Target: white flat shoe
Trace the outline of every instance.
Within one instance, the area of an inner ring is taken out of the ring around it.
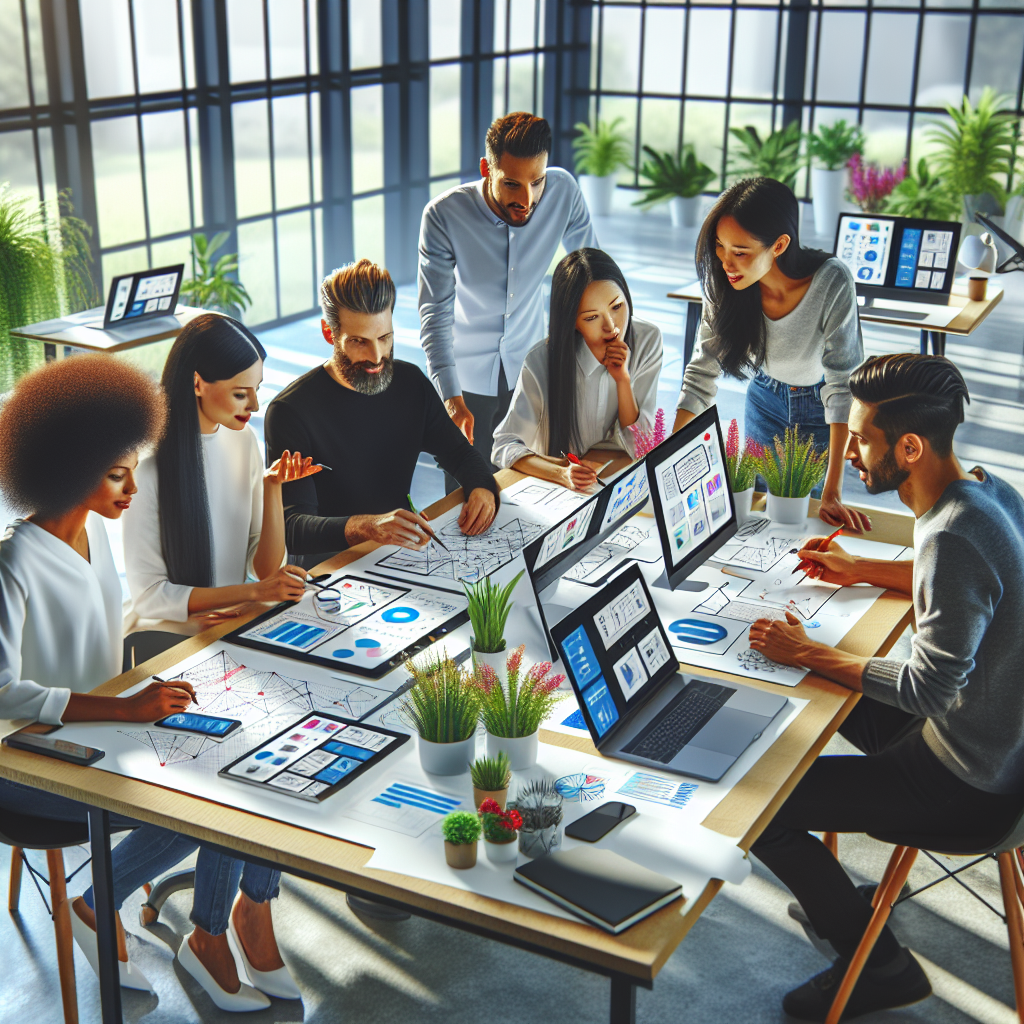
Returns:
[[[205,991],[219,1009],[230,1012],[246,1012],[264,1009],[272,1005],[270,1000],[263,994],[242,981],[238,993],[229,993],[218,984],[196,955],[189,944],[189,935],[182,939],[176,957],[181,965]]]
[[[97,935],[78,915],[73,907],[69,905],[69,913],[74,939],[86,957],[95,973],[99,976]],[[131,963],[118,960],[121,987],[150,993],[154,993],[154,988],[139,968]]]
[[[252,985],[261,992],[278,998],[296,1000],[302,997],[300,991],[286,966],[269,972],[258,971],[252,967],[245,953],[243,945],[237,933],[233,920],[229,919],[228,940],[236,959],[240,959]]]

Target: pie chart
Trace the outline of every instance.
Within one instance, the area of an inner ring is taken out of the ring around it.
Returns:
[[[381,613],[381,618],[384,622],[401,624],[415,621],[420,616],[417,609],[406,607],[395,607],[388,609]]]

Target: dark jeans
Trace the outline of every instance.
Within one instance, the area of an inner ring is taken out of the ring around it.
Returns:
[[[865,696],[840,728],[840,733],[868,756],[819,756],[754,845],[751,851],[794,893],[818,934],[829,940],[841,956],[852,956],[873,913],[839,862],[811,831],[976,837],[978,849],[996,842],[1010,830],[1024,803],[1024,796],[990,794],[964,783],[941,763],[922,738],[923,720]],[[886,926],[869,961],[872,967],[889,963],[898,952],[898,942]]]
[[[505,417],[509,408],[513,392],[508,387],[503,366],[499,369],[498,394],[493,396],[463,392],[462,397],[467,407],[474,418],[474,437],[473,446],[484,458],[493,471],[497,471],[498,467],[492,464],[491,455],[495,430]],[[460,487],[458,481],[445,471],[444,477],[446,493],[450,493]]]

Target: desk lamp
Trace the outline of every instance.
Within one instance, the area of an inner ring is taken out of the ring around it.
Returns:
[[[992,235],[986,232],[979,236],[975,235],[967,235],[961,244],[957,260],[969,273],[967,289],[969,299],[982,302],[986,297],[988,277],[996,271],[998,253]]]

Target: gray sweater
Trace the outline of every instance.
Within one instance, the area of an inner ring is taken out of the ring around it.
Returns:
[[[1003,794],[1024,793],[1024,500],[1014,488],[983,470],[975,470],[983,479],[951,482],[935,505],[916,521],[914,535],[913,597],[917,623],[909,661],[871,658],[862,676],[863,692],[868,696],[927,719],[923,734],[932,752],[960,779],[979,790]]]

